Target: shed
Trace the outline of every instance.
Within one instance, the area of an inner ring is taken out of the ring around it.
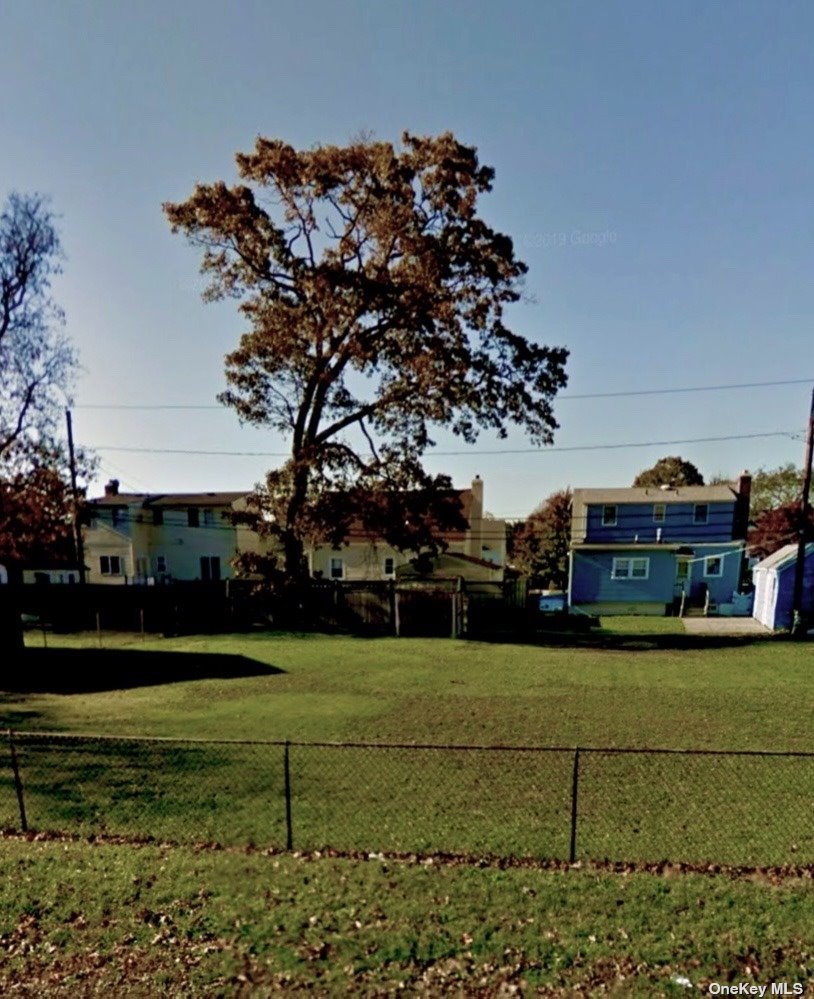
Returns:
[[[796,561],[798,548],[797,544],[788,544],[754,566],[753,575],[755,590],[753,617],[772,630],[790,630],[793,622],[793,597]],[[811,615],[814,611],[814,543],[808,543],[805,550],[802,603],[803,612]]]

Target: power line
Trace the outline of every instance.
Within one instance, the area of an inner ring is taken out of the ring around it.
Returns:
[[[734,383],[704,386],[697,386],[639,390],[630,390],[615,392],[576,394],[563,393],[557,399],[570,400],[595,399],[687,393],[717,391],[801,384],[811,384],[812,378],[797,379],[743,383]]]
[[[767,432],[726,435],[695,438],[655,440],[648,441],[592,444],[510,449],[474,449],[450,451],[429,451],[427,457],[483,455],[540,454],[585,451],[595,451],[705,443],[785,437],[793,439],[799,431],[778,430]],[[100,451],[115,451],[131,453],[180,455],[218,457],[248,457],[281,458],[290,457],[288,452],[242,451],[198,449],[152,448],[120,445],[88,444],[89,448]]]
[[[690,386],[655,389],[633,390],[593,393],[564,393],[557,396],[557,400],[582,400],[629,397],[732,390],[793,385],[798,384],[811,384],[814,378],[800,378],[780,380],[698,386]],[[164,411],[181,410],[213,410],[226,411],[228,406],[209,404],[115,404],[91,403],[73,406],[74,409],[91,410],[110,410],[133,411],[160,410]]]

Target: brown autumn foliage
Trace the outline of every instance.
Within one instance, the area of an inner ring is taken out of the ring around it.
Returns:
[[[451,133],[425,138],[404,133],[401,146],[362,138],[345,147],[327,146],[300,151],[277,139],[258,138],[253,152],[236,155],[240,184],[198,184],[188,201],[163,205],[172,228],[203,250],[202,271],[209,279],[205,300],[235,299],[247,328],[226,360],[227,389],[220,398],[245,422],[284,434],[291,450],[285,465],[269,473],[250,508],[256,528],[280,538],[288,577],[301,574],[304,541],[310,537],[336,539],[350,519],[367,522],[385,497],[408,493],[428,510],[450,486],[449,478],[429,475],[421,464],[435,428],[444,428],[471,444],[484,429],[503,437],[514,424],[540,445],[550,442],[556,425],[551,402],[565,382],[566,349],[532,343],[504,325],[504,308],[518,299],[526,266],[516,258],[511,238],[492,229],[478,214],[479,198],[491,190],[495,171],[479,162],[475,149],[459,143]],[[414,530],[394,540],[405,549],[424,542]],[[354,509],[339,517],[335,504],[347,505],[351,496]]]
[[[568,584],[568,562],[572,517],[572,494],[570,487],[553,493],[535,509],[523,523],[516,526],[511,537],[511,561],[517,569],[541,582],[544,586],[564,590]]]

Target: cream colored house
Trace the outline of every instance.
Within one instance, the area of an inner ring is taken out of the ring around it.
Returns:
[[[237,530],[231,519],[235,504],[247,494],[236,492],[177,494],[127,494],[119,492],[117,480],[111,480],[105,488],[105,495],[88,503],[90,520],[83,533],[88,582],[113,584],[162,582],[172,580],[216,580],[229,578],[234,574],[230,562],[237,552]]]
[[[231,561],[238,552],[269,550],[254,531],[232,522],[232,514],[245,508],[248,492],[232,492],[184,494],[142,494],[120,493],[117,480],[109,481],[103,497],[89,501],[90,522],[83,531],[88,583],[158,583],[170,580],[217,580],[234,576]],[[447,554],[455,558],[456,576],[501,579],[506,555],[506,522],[483,513],[483,481],[477,476],[469,489],[457,491],[467,529],[443,533]],[[398,567],[408,565],[413,553],[402,553],[360,530],[352,530],[346,544],[338,549],[315,545],[308,553],[310,573],[321,578],[354,581],[395,579]]]
[[[506,522],[484,513],[484,485],[481,477],[475,477],[470,488],[457,491],[463,516],[468,524],[467,530],[443,532],[442,537],[447,544],[446,556],[460,555],[467,558],[448,559],[451,573],[462,577],[501,579],[506,559]],[[312,574],[328,579],[355,581],[395,579],[398,568],[411,564],[413,553],[402,553],[357,528],[351,532],[345,545],[340,548],[316,547],[310,552],[309,559]]]

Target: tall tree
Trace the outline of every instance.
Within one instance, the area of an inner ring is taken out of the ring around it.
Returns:
[[[0,461],[4,468],[20,466],[34,453],[41,456],[60,450],[59,441],[63,407],[76,363],[75,353],[63,332],[64,318],[62,311],[51,296],[51,281],[61,270],[62,248],[54,217],[46,200],[43,196],[11,193],[0,215],[0,388]]]
[[[419,491],[433,495],[450,484],[427,474],[421,463],[434,427],[444,427],[471,444],[483,428],[505,436],[510,425],[519,426],[536,444],[550,443],[556,424],[552,409],[554,395],[565,383],[566,349],[532,343],[504,325],[504,307],[518,300],[526,266],[515,257],[511,238],[492,229],[478,214],[479,197],[492,189],[494,170],[479,163],[475,148],[460,144],[451,133],[424,138],[404,133],[401,146],[362,138],[347,146],[297,150],[279,140],[258,138],[253,152],[236,156],[240,185],[198,185],[188,201],[163,205],[172,228],[203,249],[202,272],[210,278],[205,300],[236,299],[249,328],[226,359],[227,391],[220,397],[245,422],[282,432],[290,443],[290,457],[282,468],[271,472],[251,504],[257,523],[282,539],[288,576],[302,574],[304,539],[330,532],[332,495],[353,491],[360,503],[355,516],[367,519],[365,496]]]
[[[799,502],[801,496],[803,481],[803,470],[790,462],[772,469],[759,468],[752,477],[750,500],[751,517],[754,522],[764,513]]]
[[[511,533],[510,556],[514,566],[529,575],[539,578],[544,584],[556,589],[566,589],[568,584],[568,561],[572,516],[572,494],[570,488],[553,493],[521,524]]]
[[[53,554],[52,544],[63,548],[69,544],[71,515],[67,487],[67,466],[60,432],[63,411],[76,362],[75,352],[64,334],[64,315],[51,296],[51,282],[61,269],[62,249],[56,222],[47,200],[43,196],[12,193],[0,212],[0,563]],[[11,641],[19,641],[19,635],[11,635]],[[10,640],[7,632],[0,643]]]
[[[704,478],[700,472],[694,464],[678,456],[668,456],[658,460],[653,466],[639,473],[634,480],[633,487],[655,487],[666,485],[674,487],[685,486],[704,485]]]

